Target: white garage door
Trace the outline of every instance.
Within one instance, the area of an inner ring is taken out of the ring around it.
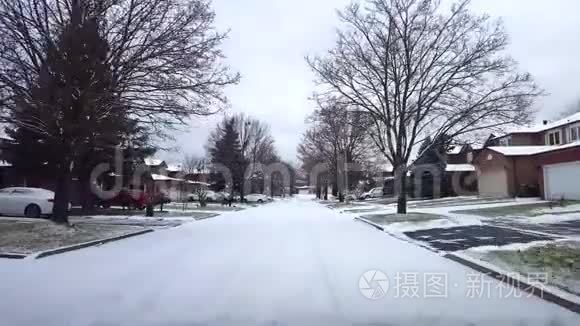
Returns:
[[[502,197],[508,197],[507,174],[505,170],[501,169],[502,170],[480,171],[479,176],[479,192],[481,196]]]
[[[561,199],[580,200],[580,162],[573,162],[571,163],[567,163],[544,166],[544,190],[546,199],[557,200]]]

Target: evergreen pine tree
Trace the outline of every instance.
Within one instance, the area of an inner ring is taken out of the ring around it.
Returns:
[[[240,193],[241,201],[244,197],[243,184],[244,178],[243,178],[246,166],[246,162],[244,161],[238,134],[235,124],[235,119],[232,118],[224,124],[220,139],[217,140],[214,147],[210,149],[211,160],[212,164],[220,164],[226,167],[231,173],[233,184],[233,189],[226,189],[231,192],[232,195],[235,190]],[[223,190],[226,186],[226,181],[222,175],[218,173],[213,173],[211,181],[214,183],[217,190]]]
[[[29,162],[40,161],[44,171],[55,179],[55,198],[53,212],[53,220],[58,223],[68,224],[69,195],[71,179],[75,165],[82,164],[83,149],[90,148],[92,144],[103,143],[110,144],[115,142],[110,131],[119,127],[123,122],[124,117],[119,108],[114,106],[113,95],[111,91],[111,70],[105,59],[109,50],[107,42],[99,34],[99,23],[96,18],[90,17],[83,6],[84,2],[74,0],[71,4],[71,14],[70,21],[56,40],[46,40],[46,58],[43,63],[38,79],[31,89],[31,98],[19,99],[19,109],[12,117],[16,125],[8,132],[15,140],[14,145],[8,151],[15,163],[25,169],[32,169],[34,164]],[[25,147],[29,145],[35,145],[29,152]]]

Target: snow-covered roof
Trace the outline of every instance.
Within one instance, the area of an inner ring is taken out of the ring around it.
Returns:
[[[476,169],[474,165],[470,164],[447,164],[446,167],[446,171],[449,172],[472,172],[476,171]]]
[[[507,134],[522,133],[537,133],[550,130],[556,128],[562,127],[569,124],[576,122],[580,122],[580,112],[575,114],[574,114],[565,118],[553,122],[549,122],[546,124],[538,124],[530,126],[524,127],[517,127],[509,130]],[[504,137],[501,136],[497,138]]]
[[[208,186],[208,188],[211,184],[203,182],[198,181],[194,181],[188,180],[187,183],[189,184],[193,184],[197,185]]]
[[[463,145],[454,145],[456,146],[452,146],[447,152],[447,154],[452,155],[457,155],[461,153],[464,147]]]
[[[10,167],[13,165],[8,162],[4,160],[0,160],[0,167]]]
[[[194,169],[192,174],[209,174],[211,173],[210,169],[206,168],[202,168],[204,169]]]
[[[163,160],[150,158],[147,158],[143,160],[147,166],[158,166],[163,164],[164,162]]]
[[[155,181],[172,181],[183,182],[186,181],[182,179],[172,178],[167,176],[156,174],[151,174],[152,179]]]
[[[181,172],[182,170],[182,165],[180,164],[168,164],[166,170],[169,172]]]
[[[558,146],[510,146],[488,147],[492,150],[502,154],[506,156],[528,156],[540,154],[549,152],[554,151],[577,147],[580,146],[580,142],[575,142],[564,145]]]

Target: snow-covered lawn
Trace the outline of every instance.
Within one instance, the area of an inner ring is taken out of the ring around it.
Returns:
[[[474,215],[491,218],[502,217],[535,217],[547,214],[557,213],[563,215],[567,213],[580,213],[580,205],[576,203],[562,206],[545,202],[538,202],[540,203],[535,203],[519,205],[515,205],[495,207],[480,207],[475,209],[454,211],[451,213],[460,214]]]
[[[561,240],[552,242],[538,242],[526,244],[517,244],[500,247],[485,247],[469,249],[464,254],[476,259],[484,261],[497,267],[498,269],[518,274],[525,278],[529,278],[532,275],[543,275],[543,282],[550,286],[554,286],[577,296],[580,296],[580,246],[580,241]],[[580,302],[580,298],[576,300]]]
[[[27,325],[333,325],[553,325],[578,326],[579,316],[563,308],[523,294],[509,286],[412,244],[396,239],[312,201],[293,200],[279,202],[165,230],[118,242],[51,257],[43,260],[0,261],[0,314],[3,324],[14,326]],[[384,294],[374,299],[365,298],[368,289],[378,289],[380,284]],[[388,280],[375,279],[373,270],[383,272]]]
[[[0,224],[0,253],[6,253],[29,254],[71,245],[130,234],[144,229],[140,227],[117,225],[78,224],[73,228],[66,228],[47,221],[27,222],[2,221]]]
[[[200,207],[199,203],[191,202],[186,203],[170,203],[164,205],[164,211],[214,211],[219,212],[238,211],[247,208],[247,206],[243,204],[233,204],[232,207],[215,203],[208,203],[206,207]]]

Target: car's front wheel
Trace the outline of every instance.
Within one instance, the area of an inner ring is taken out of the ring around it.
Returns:
[[[24,215],[28,218],[40,218],[41,214],[41,210],[39,206],[35,204],[30,204],[25,208]]]
[[[262,204],[263,202],[263,200],[262,199],[259,199],[258,198],[257,203]]]

